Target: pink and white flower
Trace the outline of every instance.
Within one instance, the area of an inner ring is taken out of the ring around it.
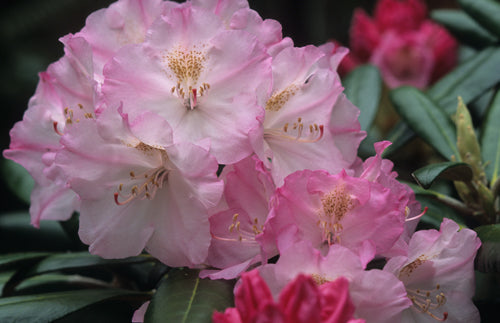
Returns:
[[[267,231],[263,233],[269,212],[269,199],[274,192],[275,186],[269,173],[260,160],[255,155],[232,165],[225,167],[220,177],[225,181],[223,205],[222,210],[210,216],[210,221],[212,240],[206,263],[212,267],[223,269],[215,272],[208,270],[203,271],[201,276],[208,276],[213,279],[219,278],[232,279],[237,277],[250,266],[259,262],[266,262],[268,258],[275,256],[277,252],[273,234]]]
[[[47,71],[40,74],[40,80],[35,94],[31,99],[22,121],[18,122],[10,132],[11,138],[10,148],[4,151],[4,156],[15,161],[25,167],[35,180],[35,185],[31,195],[30,213],[32,226],[38,227],[41,220],[66,220],[79,208],[77,196],[65,184],[64,179],[59,177],[52,167],[55,154],[61,149],[59,138],[69,124],[93,114],[94,108],[94,90],[92,54],[89,44],[81,37],[66,36],[60,39],[64,45],[65,55],[58,61],[50,65]]]
[[[343,171],[336,175],[332,175],[324,171],[311,171],[307,170],[294,173],[286,178],[283,186],[278,188],[274,197],[272,213],[269,224],[277,235],[278,244],[285,230],[289,232],[295,231],[296,240],[307,240],[325,255],[331,247],[338,244],[350,248],[361,256],[364,264],[372,260],[374,254],[382,254],[391,249],[404,230],[404,213],[397,198],[397,194],[379,183],[360,178],[349,176]],[[363,253],[367,244],[371,246],[373,253]]]
[[[261,160],[265,161],[271,172],[277,186],[281,186],[285,177],[297,170],[312,169],[324,169],[335,174],[342,169],[350,167],[356,158],[357,148],[364,136],[357,119],[359,112],[341,93],[343,89],[337,74],[329,68],[319,68],[320,60],[325,56],[324,52],[312,45],[301,48],[288,47],[284,49],[273,58],[273,90],[265,105],[265,116],[263,122],[263,130],[260,126],[256,130],[254,149]],[[314,158],[314,165],[310,162]]]
[[[408,256],[400,256],[391,258],[384,267],[384,271],[391,272],[404,283],[408,297],[414,305],[403,312],[404,321],[421,322],[434,322],[438,320],[446,320],[446,322],[479,322],[479,312],[472,302],[475,288],[474,269],[474,259],[477,251],[481,244],[475,232],[469,229],[460,229],[458,225],[451,220],[444,218],[439,232],[435,230],[427,230],[417,231],[412,237],[409,243]]]
[[[210,151],[220,164],[232,164],[252,154],[249,135],[250,130],[260,125],[258,120],[264,112],[259,103],[269,90],[271,75],[270,57],[265,48],[253,34],[240,30],[227,30],[220,17],[209,11],[187,2],[169,10],[168,14],[155,21],[149,30],[145,44],[128,46],[119,52],[104,69],[103,99],[109,105],[123,103],[123,110],[133,118],[144,111],[155,112],[172,126],[174,141],[195,143],[207,139],[211,141]]]
[[[68,185],[80,196],[81,202],[79,235],[83,242],[90,245],[90,252],[106,258],[121,258],[140,254],[144,248],[152,255],[169,266],[190,266],[201,263],[206,258],[211,237],[209,231],[208,210],[219,202],[224,184],[216,178],[217,163],[205,148],[189,143],[173,143],[171,129],[166,121],[151,112],[146,112],[130,120],[120,109],[106,108],[95,118],[86,119],[74,124],[61,139],[64,149],[58,152],[55,163],[64,173],[68,179]]]

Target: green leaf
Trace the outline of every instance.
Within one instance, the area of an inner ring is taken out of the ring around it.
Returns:
[[[490,0],[459,0],[459,3],[464,10],[480,24],[491,32],[498,37],[500,37],[500,3]]]
[[[489,108],[485,119],[483,123],[480,140],[481,144],[481,152],[483,161],[485,164],[485,169],[488,179],[493,187],[498,178],[500,170],[500,129],[499,125],[500,117],[500,91],[498,91],[495,96],[493,102]]]
[[[482,27],[473,19],[461,10],[447,9],[441,9],[439,10],[435,10],[431,12],[431,16],[434,20],[443,25],[457,38],[464,43],[480,48],[491,45],[499,40],[487,30]]]
[[[462,217],[458,216],[456,211],[452,208],[445,205],[430,195],[422,194],[416,194],[416,198],[421,204],[422,208],[427,207],[427,212],[421,217],[420,221],[425,224],[435,229],[439,229],[442,222],[444,218],[449,218],[456,222],[462,228],[468,228],[464,221]]]
[[[186,269],[182,270],[173,269],[169,273],[167,277],[163,279],[149,306],[145,316],[145,323],[166,322],[177,322],[182,323],[193,322],[197,323],[210,322],[214,310],[220,311],[224,311],[225,308],[233,306],[233,281],[202,279],[198,277],[199,272],[195,270],[190,270]]]
[[[13,268],[18,268],[27,264],[32,264],[50,255],[50,253],[40,252],[27,252],[25,253],[15,253],[3,255],[0,256],[0,270],[12,269]]]
[[[390,92],[390,97],[398,113],[418,135],[437,150],[441,155],[447,159],[451,159],[452,155],[459,159],[459,154],[456,145],[456,134],[454,125],[448,116],[430,99],[423,93],[417,89],[412,87],[401,87]]]
[[[493,224],[491,225],[480,226],[475,229],[482,243],[481,248],[480,248],[476,257],[476,269],[482,272],[488,273],[489,272],[493,272],[500,273],[500,224]]]
[[[400,121],[390,130],[388,135],[386,136],[385,140],[391,141],[393,143],[382,153],[383,157],[387,157],[391,155],[404,146],[412,139],[415,137],[415,132],[410,128],[406,122]]]
[[[456,108],[457,97],[461,95],[466,105],[497,84],[500,80],[500,73],[495,73],[500,65],[500,47],[493,47],[484,49],[457,67],[432,86],[427,92],[428,96],[441,107],[443,108],[446,113],[451,114],[455,112]]]
[[[34,185],[34,180],[25,168],[18,164],[12,161],[7,159],[2,159],[1,169],[3,177],[6,181],[6,183],[9,188],[15,195],[28,204],[30,203],[30,195]]]
[[[418,184],[424,188],[429,188],[433,183],[433,182],[439,178],[455,181],[462,181],[467,182],[472,180],[473,176],[472,168],[468,164],[459,162],[445,162],[441,163],[431,164],[415,171],[412,175]]]
[[[78,291],[72,291],[31,295],[0,298],[0,322],[33,323],[44,323],[51,322],[64,316],[93,304],[112,299],[127,298],[142,298],[147,299],[146,293],[135,292],[120,290],[80,290]]]
[[[362,130],[368,131],[375,117],[381,96],[382,90],[382,79],[377,67],[370,65],[362,65],[354,70],[346,76],[343,82],[345,89],[345,95],[353,104],[359,108],[361,112],[359,118]]]
[[[33,266],[27,274],[29,276],[37,275],[50,272],[65,270],[69,270],[84,269],[100,267],[107,267],[128,264],[136,264],[155,260],[154,258],[148,255],[143,255],[121,259],[104,259],[96,255],[89,254],[88,252],[74,252],[72,253],[68,253],[58,254],[47,257]]]

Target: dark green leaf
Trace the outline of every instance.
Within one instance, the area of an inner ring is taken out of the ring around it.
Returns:
[[[464,10],[480,24],[491,32],[498,37],[500,37],[500,3],[492,0],[459,0],[459,3]]]
[[[359,118],[362,130],[368,131],[376,114],[380,99],[382,90],[382,80],[379,71],[375,66],[369,65],[362,65],[354,70],[346,76],[343,82],[345,89],[345,95],[353,104],[359,108],[361,112]]]
[[[442,163],[431,164],[415,171],[412,175],[416,182],[421,186],[426,189],[430,187],[433,183],[433,182],[439,178],[444,179],[455,181],[462,181],[467,182],[472,180],[473,176],[472,168],[468,164],[464,163],[456,162],[444,162]]]
[[[0,298],[0,322],[6,322],[47,323],[63,317],[73,312],[94,304],[110,299],[125,298],[146,298],[148,294],[121,290],[80,290],[78,291],[72,291],[32,295]]]
[[[495,73],[500,65],[500,48],[494,47],[484,49],[457,67],[432,86],[426,93],[447,113],[452,114],[456,111],[457,101],[457,97],[461,95],[466,105],[497,84],[500,80],[500,73]]]
[[[29,204],[30,202],[30,195],[34,185],[34,180],[25,168],[18,164],[12,161],[7,159],[3,159],[1,168],[3,177],[6,181],[7,185],[12,192],[23,201]]]
[[[163,279],[159,288],[153,297],[145,316],[145,322],[175,322],[184,323],[193,322],[200,323],[205,322],[210,323],[214,310],[223,311],[225,308],[233,306],[233,281],[201,279],[198,276],[199,272],[195,270],[185,270],[174,270],[170,271],[167,277]]]
[[[385,140],[391,141],[392,143],[383,153],[383,158],[391,155],[402,147],[406,145],[409,141],[415,137],[415,132],[410,128],[406,122],[400,121],[391,129]]]
[[[488,178],[493,186],[497,179],[500,171],[500,95],[500,91],[498,91],[495,96],[493,102],[489,108],[486,118],[483,122],[483,126],[480,139],[481,145],[481,152],[483,161],[485,164],[485,170]]]
[[[26,264],[30,265],[50,255],[50,253],[38,252],[28,252],[24,253],[16,253],[8,254],[0,256],[0,270],[10,269],[17,268]]]
[[[457,213],[454,209],[442,203],[432,196],[423,194],[416,194],[416,198],[421,204],[422,208],[428,208],[426,213],[421,217],[420,221],[425,224],[435,229],[439,229],[444,217],[445,218],[448,218],[453,220],[461,226],[459,227],[466,228],[467,226],[464,221]]]
[[[390,92],[390,97],[398,113],[419,136],[432,146],[445,158],[449,159],[453,156],[459,159],[459,154],[456,147],[456,134],[454,125],[448,116],[430,99],[423,93],[417,89],[412,87],[402,87]]]
[[[71,270],[88,268],[116,266],[117,265],[132,264],[141,263],[155,260],[151,256],[143,255],[121,259],[104,259],[96,255],[92,255],[87,252],[74,252],[70,253],[58,254],[47,257],[38,263],[29,271],[28,275],[38,275],[42,273],[64,270]]]
[[[500,273],[500,224],[494,224],[492,225],[488,225],[482,226],[475,228],[475,232],[476,231],[482,243],[481,247],[476,257],[476,269],[482,272],[488,273],[489,272],[493,272]]]
[[[438,22],[446,27],[456,38],[465,43],[479,48],[491,45],[499,40],[487,30],[482,27],[474,20],[469,16],[460,10],[448,9],[432,10],[431,17]]]

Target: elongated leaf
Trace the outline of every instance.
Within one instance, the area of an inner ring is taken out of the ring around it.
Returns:
[[[23,201],[29,204],[30,202],[30,195],[34,185],[34,181],[33,179],[26,169],[25,169],[20,165],[10,160],[2,159],[1,168],[2,173],[7,185],[12,192]]]
[[[343,82],[346,96],[353,104],[359,108],[361,112],[359,118],[362,130],[368,131],[376,114],[382,91],[382,80],[379,71],[375,66],[369,65],[364,65],[357,68],[347,75]]]
[[[494,224],[492,225],[488,225],[482,226],[475,228],[475,232],[476,231],[482,243],[481,247],[476,258],[476,269],[482,272],[488,273],[489,272],[493,272],[500,273],[500,224]]]
[[[409,141],[415,137],[415,132],[410,128],[406,122],[400,121],[393,127],[385,139],[393,143],[383,152],[383,157],[387,157],[391,155],[395,152],[400,148],[407,144]]]
[[[53,321],[80,309],[99,302],[111,299],[130,297],[142,298],[146,299],[146,294],[142,293],[120,290],[81,290],[79,291],[73,291],[10,297],[0,298],[0,322],[37,323],[45,323]]]
[[[17,268],[26,264],[30,265],[50,255],[50,253],[40,252],[28,252],[24,253],[15,253],[3,255],[0,256],[0,270],[10,269]]]
[[[461,7],[472,17],[480,24],[491,32],[498,37],[500,37],[500,3],[493,0],[459,0]]]
[[[429,188],[435,180],[439,178],[446,179],[454,181],[472,181],[473,175],[472,168],[468,164],[459,162],[442,162],[444,163],[431,164],[415,171],[412,175],[419,185],[425,188]]]
[[[483,161],[486,165],[485,170],[488,178],[493,186],[497,179],[500,171],[500,95],[500,91],[498,91],[495,96],[494,100],[488,111],[486,118],[483,122],[483,126],[480,139],[481,143],[481,152]]]
[[[461,10],[447,9],[441,9],[439,10],[435,10],[431,12],[431,17],[438,22],[443,25],[457,38],[463,42],[479,48],[492,45],[499,40],[487,30],[480,25],[473,19]]]
[[[457,103],[457,97],[461,96],[466,104],[467,104],[497,84],[500,80],[500,73],[495,73],[500,65],[500,47],[493,47],[487,48],[478,53],[457,67],[430,88],[427,93],[431,99],[444,109],[446,113],[451,114],[455,112]]]
[[[120,259],[104,259],[96,255],[92,255],[87,252],[74,252],[72,253],[68,253],[58,254],[47,257],[38,263],[29,271],[27,275],[38,275],[44,273],[63,270],[70,270],[90,268],[118,265],[142,263],[149,261],[155,261],[152,257],[145,255]]]
[[[393,102],[396,109],[400,115],[417,134],[429,144],[435,148],[444,158],[449,159],[453,156],[459,159],[459,154],[456,145],[456,135],[454,125],[448,116],[422,92],[412,87],[401,87],[391,92],[390,97]]]
[[[214,310],[223,311],[225,308],[233,306],[233,283],[229,281],[202,279],[198,277],[198,270],[172,270],[162,282],[152,299],[145,316],[145,323],[168,322],[177,322],[181,323],[196,322],[196,323],[211,322],[211,318]]]

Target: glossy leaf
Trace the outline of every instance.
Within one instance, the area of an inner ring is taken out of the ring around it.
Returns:
[[[493,0],[459,0],[459,3],[464,10],[480,24],[491,32],[498,37],[500,37],[500,3]]]
[[[10,322],[43,323],[50,322],[63,317],[73,312],[106,300],[122,298],[142,298],[146,299],[146,294],[122,290],[104,290],[83,290],[31,295],[0,298],[0,322]]]
[[[214,310],[223,311],[225,308],[233,306],[233,282],[229,281],[221,280],[200,279],[198,276],[199,272],[195,270],[182,269],[178,270],[175,269],[170,271],[167,277],[163,279],[149,306],[145,316],[145,323],[168,322],[177,322],[181,323],[196,322],[196,323],[211,322],[211,318]]]
[[[381,96],[382,90],[382,79],[377,67],[370,65],[364,65],[355,69],[344,78],[343,83],[345,90],[345,95],[353,104],[359,108],[361,112],[359,118],[362,130],[368,131],[375,117]]]
[[[26,264],[32,264],[50,255],[50,253],[40,252],[28,252],[24,253],[15,253],[3,255],[0,256],[0,270],[4,270],[8,269],[17,268],[22,266]]]
[[[500,65],[500,47],[491,47],[481,51],[457,67],[432,86],[427,92],[428,96],[438,105],[443,108],[446,113],[451,114],[455,112],[457,104],[457,97],[461,95],[466,105],[497,84],[500,80],[500,73],[495,73]]]
[[[400,148],[407,144],[409,141],[415,137],[415,132],[410,128],[406,122],[400,121],[394,126],[386,137],[385,140],[391,141],[392,143],[383,153],[383,157],[391,156],[395,152]]]
[[[439,230],[441,224],[444,218],[449,218],[456,222],[462,228],[467,228],[467,226],[462,218],[458,214],[454,209],[440,202],[440,201],[429,195],[416,194],[416,198],[421,204],[422,208],[427,207],[427,212],[421,217],[420,221],[430,227]]]
[[[461,10],[447,9],[441,9],[439,10],[435,10],[431,12],[431,17],[439,23],[446,27],[456,38],[465,43],[477,47],[483,47],[491,45],[499,40],[487,30],[480,25],[473,19]]]
[[[398,113],[418,135],[437,150],[441,155],[447,159],[451,159],[452,156],[459,158],[459,154],[456,145],[456,137],[455,128],[449,117],[428,97],[423,93],[417,89],[412,87],[401,87],[390,92],[390,97]]]
[[[5,180],[7,185],[12,192],[23,201],[29,204],[30,202],[30,195],[34,185],[34,180],[25,168],[18,164],[10,160],[2,159],[1,167],[2,175]]]
[[[89,254],[88,252],[75,252],[71,253],[65,253],[49,256],[38,263],[29,271],[27,275],[38,275],[44,273],[63,270],[88,269],[88,268],[105,267],[120,265],[141,263],[149,261],[154,261],[154,258],[146,255],[143,255],[121,259],[104,259],[96,255]]]
[[[483,161],[485,164],[485,170],[488,178],[493,186],[498,178],[500,170],[500,95],[500,91],[498,91],[489,109],[485,120],[484,121],[480,139],[481,145],[481,152]]]
[[[418,184],[424,188],[429,188],[433,183],[433,182],[439,178],[444,179],[455,181],[462,181],[467,182],[472,180],[473,176],[472,168],[468,164],[459,162],[444,162],[442,163],[431,164],[415,171],[412,175]]]
[[[476,258],[476,269],[482,272],[493,272],[500,273],[500,224],[493,224],[477,227],[475,229],[482,243],[481,247]]]

